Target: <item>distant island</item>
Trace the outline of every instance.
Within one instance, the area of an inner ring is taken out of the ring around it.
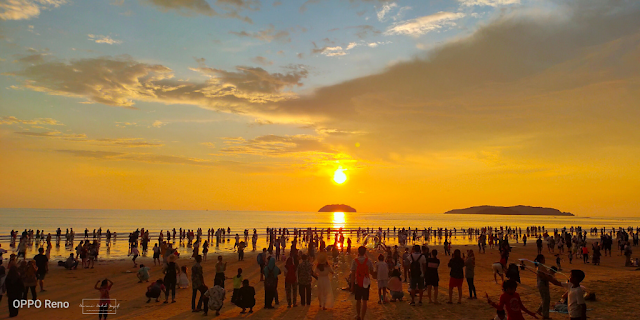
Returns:
[[[567,212],[561,212],[560,210],[552,208],[536,207],[518,205],[509,207],[493,206],[483,205],[485,206],[477,206],[464,209],[456,209],[445,212],[445,214],[471,214],[494,215],[527,215],[550,216],[575,216],[571,213]]]
[[[347,205],[341,204],[332,204],[330,205],[326,205],[319,210],[318,212],[355,212],[357,211],[353,208]]]

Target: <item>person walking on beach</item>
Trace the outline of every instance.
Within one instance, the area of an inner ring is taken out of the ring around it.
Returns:
[[[334,301],[331,285],[331,280],[329,279],[329,275],[334,273],[330,265],[327,261],[322,262],[318,261],[315,272],[318,278],[318,293],[319,305],[322,310],[333,307]]]
[[[376,273],[377,277],[376,278],[378,286],[378,295],[379,297],[378,304],[383,304],[387,301],[386,297],[387,289],[389,278],[389,273],[390,267],[388,263],[384,261],[385,259],[383,254],[378,255],[378,261],[375,266]],[[424,283],[424,281],[421,282]]]
[[[358,249],[358,257],[352,261],[351,268],[351,272],[356,275],[352,278],[352,287],[355,295],[356,305],[356,311],[357,315],[356,320],[364,319],[367,309],[367,302],[369,299],[370,281],[370,274],[373,273],[373,264],[367,256],[366,253],[366,247],[360,246]]]
[[[192,300],[191,303],[192,308],[192,312],[200,312],[203,300],[203,294],[201,293],[196,307],[195,303],[198,292],[201,286],[205,283],[203,275],[203,270],[201,264],[200,264],[202,260],[202,256],[199,255],[195,257],[195,262],[191,269]]]
[[[33,257],[36,264],[37,270],[37,277],[41,292],[44,291],[44,281],[45,277],[48,272],[48,261],[49,261],[48,257],[44,254],[44,250],[43,248],[39,248],[39,254]]]
[[[20,309],[15,307],[15,301],[23,298],[24,286],[21,278],[17,268],[15,265],[9,267],[9,272],[8,270],[4,285],[6,289],[8,305],[9,313],[9,317],[16,317]]]
[[[159,265],[161,264],[160,259],[161,248],[157,246],[159,245],[156,243],[153,248],[153,255],[154,267],[155,265]]]
[[[313,269],[312,264],[308,261],[308,257],[306,254],[302,254],[301,259],[302,261],[298,264],[297,268],[297,272],[299,291],[302,306],[310,305],[311,293],[311,285],[313,273]]]

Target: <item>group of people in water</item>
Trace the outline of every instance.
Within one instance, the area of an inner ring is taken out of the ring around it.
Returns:
[[[543,227],[531,226],[524,229],[510,227],[453,229],[439,228],[408,229],[359,228],[350,230],[266,228],[266,245],[256,256],[260,277],[259,281],[264,283],[264,309],[270,309],[279,304],[278,288],[279,276],[283,273],[287,307],[298,307],[297,295],[302,306],[311,305],[311,283],[316,279],[319,306],[325,310],[333,307],[333,291],[330,278],[342,254],[351,255],[352,235],[359,244],[356,257],[352,260],[346,289],[353,293],[357,302],[357,318],[362,319],[366,314],[370,288],[373,281],[377,282],[378,304],[404,300],[403,283],[409,283],[410,306],[421,305],[425,292],[429,303],[439,303],[438,297],[440,260],[438,250],[432,247],[443,239],[443,254],[451,257],[447,265],[450,269],[447,304],[462,303],[462,287],[465,279],[469,290],[469,299],[478,299],[474,284],[475,255],[473,250],[452,250],[452,239],[460,235],[478,240],[478,254],[486,253],[487,241],[490,248],[498,247],[501,260],[493,264],[494,280],[500,275],[504,292],[497,304],[487,297],[489,303],[498,309],[496,319],[504,319],[505,312],[512,319],[518,319],[517,310],[510,309],[514,299],[520,301],[515,289],[520,281],[519,271],[528,270],[536,273],[542,303],[536,314],[548,319],[549,307],[549,284],[566,286],[569,293],[566,308],[572,318],[584,319],[586,312],[578,295],[584,272],[572,269],[569,284],[561,284],[554,275],[561,270],[561,255],[566,247],[569,264],[578,253],[587,256],[583,261],[588,263],[587,232],[579,227],[547,230]],[[207,262],[208,247],[235,240],[233,250],[238,251],[238,260],[243,260],[247,242],[251,239],[253,252],[257,247],[258,234],[256,228],[250,237],[248,228],[232,237],[230,228],[208,229],[205,235],[202,229],[190,230],[180,228],[158,232],[157,242],[152,248],[154,265],[162,266],[163,278],[151,281],[150,268],[136,262],[137,256],[147,254],[151,240],[149,230],[139,229],[129,234],[129,248],[139,282],[150,282],[145,291],[146,302],[157,301],[164,294],[164,303],[175,302],[176,288],[192,288],[192,311],[206,314],[210,309],[219,314],[225,299],[225,282],[232,279],[233,285],[232,303],[241,309],[241,313],[254,311],[256,291],[240,268],[232,278],[226,275],[226,263],[221,255],[217,257],[213,287],[207,287],[201,263]],[[12,303],[14,299],[26,299],[29,290],[36,299],[36,284],[44,291],[44,279],[48,269],[52,237],[40,230],[24,230],[6,268],[0,265],[0,300],[5,291],[8,297],[10,316],[18,315]],[[616,229],[590,228],[592,264],[599,264],[601,251],[610,256],[614,238],[623,254],[627,257],[627,265],[638,264],[631,260],[631,247],[638,245],[638,228]],[[85,228],[84,239],[73,248],[75,234],[72,228],[64,234],[65,245],[74,249],[67,260],[57,263],[67,269],[92,268],[99,257],[102,232],[101,227],[91,233]],[[522,242],[525,247],[530,237],[535,238],[538,254],[529,267],[524,260],[509,264],[510,241]],[[191,249],[192,267],[178,266],[178,247],[183,245]],[[105,278],[94,286],[106,300],[113,282]],[[556,257],[556,266],[549,267],[542,252],[543,238],[547,243],[547,251]],[[27,262],[26,251],[27,246],[38,246],[39,254]],[[116,233],[106,230],[106,246],[116,241]],[[11,230],[11,247],[15,248],[18,232]],[[58,228],[55,240],[58,246],[63,236],[62,231]],[[399,245],[386,245],[392,242],[392,233]],[[333,244],[325,243],[325,230],[328,241],[333,236]],[[0,261],[6,251],[0,247]],[[376,253],[372,259],[367,251]],[[457,301],[453,299],[457,289]],[[523,305],[522,311],[529,312]]]

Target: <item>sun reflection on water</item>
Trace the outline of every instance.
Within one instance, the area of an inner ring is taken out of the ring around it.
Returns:
[[[335,229],[344,228],[345,226],[346,221],[345,220],[345,213],[343,212],[334,212],[333,215],[333,228]]]

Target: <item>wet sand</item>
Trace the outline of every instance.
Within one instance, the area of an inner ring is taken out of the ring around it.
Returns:
[[[52,261],[45,282],[46,291],[38,294],[39,300],[68,301],[70,305],[68,309],[22,309],[17,319],[97,319],[98,315],[83,315],[80,306],[82,299],[99,299],[99,292],[93,288],[96,282],[106,277],[115,282],[110,294],[120,305],[116,315],[110,315],[108,319],[210,319],[246,318],[255,319],[355,319],[355,300],[349,292],[339,289],[345,286],[350,264],[354,256],[342,255],[332,282],[334,292],[335,308],[325,311],[319,309],[317,300],[315,281],[312,285],[312,306],[287,308],[284,281],[284,277],[280,276],[278,290],[281,304],[272,310],[263,309],[264,301],[263,283],[259,281],[258,267],[256,263],[257,252],[246,251],[244,261],[238,263],[236,254],[223,252],[224,260],[229,262],[226,274],[229,278],[234,276],[238,267],[244,268],[244,276],[256,289],[256,306],[253,314],[240,314],[241,309],[231,304],[232,281],[227,279],[225,304],[217,318],[213,311],[205,318],[202,313],[191,313],[191,289],[177,289],[176,303],[165,304],[152,302],[147,304],[145,294],[148,283],[138,283],[132,263],[129,259],[100,260],[93,269],[66,270]],[[493,279],[491,264],[499,259],[498,249],[488,249],[486,254],[476,254],[475,282],[479,300],[467,300],[468,290],[466,281],[463,286],[463,300],[461,305],[444,303],[448,300],[449,269],[446,265],[450,258],[441,254],[439,305],[428,304],[425,295],[424,306],[409,306],[407,301],[377,305],[377,283],[373,281],[366,319],[493,319],[496,311],[486,303],[484,296],[486,291],[496,301],[502,289]],[[583,284],[589,291],[596,293],[598,301],[588,303],[589,319],[638,319],[638,296],[640,285],[640,271],[624,266],[624,257],[615,252],[612,257],[602,257],[600,267],[582,263],[582,259],[574,259],[571,266],[565,256],[562,265],[565,272],[575,267],[584,270],[587,276]],[[536,310],[540,302],[534,273],[521,271],[522,284],[518,288],[524,304],[529,309]],[[514,244],[509,262],[522,258],[533,260],[536,254],[535,245]],[[211,287],[214,279],[216,254],[213,249],[208,256],[208,260],[202,263],[206,284]],[[151,280],[162,278],[161,268],[153,266],[153,260],[149,257],[139,257],[137,261],[151,267]],[[3,296],[0,308],[0,318],[8,318],[7,297]],[[563,292],[560,287],[551,287],[552,304],[560,299]],[[186,265],[189,270],[195,260],[183,257],[176,262],[181,266]],[[472,250],[477,251],[477,246],[459,245],[451,249]],[[568,319],[568,315],[551,313],[552,319]],[[545,251],[546,261],[555,261],[553,255]],[[431,247],[441,251],[442,245]],[[278,262],[278,266],[282,269],[284,262]],[[454,290],[454,304],[458,294]],[[408,284],[404,284],[404,289],[408,291]],[[368,257],[373,258],[374,254],[370,252]]]

